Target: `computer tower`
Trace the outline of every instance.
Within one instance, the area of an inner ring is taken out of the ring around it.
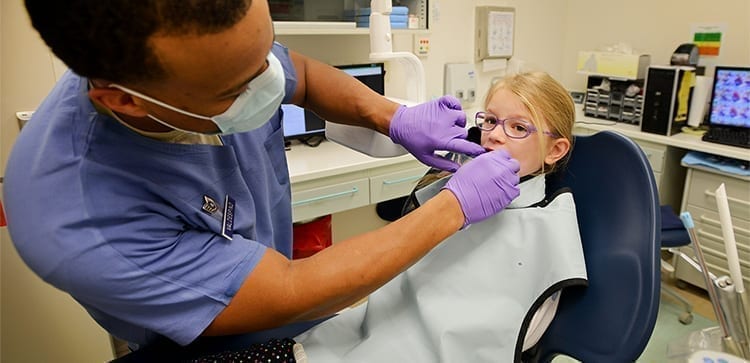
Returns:
[[[687,124],[689,111],[690,99],[695,81],[695,68],[686,66],[649,66],[646,78],[641,123],[641,131],[669,136],[680,132],[682,127]]]

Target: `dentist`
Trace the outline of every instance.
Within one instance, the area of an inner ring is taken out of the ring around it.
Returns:
[[[383,98],[344,73],[276,44],[267,0],[77,0],[57,1],[25,0],[31,21],[52,51],[72,70],[62,77],[18,137],[8,162],[3,190],[10,235],[19,254],[36,275],[75,298],[103,328],[137,348],[169,343],[185,344],[236,338],[246,344],[293,336],[364,297],[400,273],[457,230],[501,211],[517,194],[519,164],[503,152],[488,152],[465,140],[465,116],[457,101],[447,97],[408,108]],[[327,120],[372,128],[389,136],[426,164],[452,170],[457,166],[433,154],[439,149],[479,156],[456,172],[451,184],[426,204],[401,219],[375,231],[345,240],[309,258],[291,261],[292,225],[289,178],[283,143],[280,104],[286,102],[309,108]]]

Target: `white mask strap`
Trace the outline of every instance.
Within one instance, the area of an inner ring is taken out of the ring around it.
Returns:
[[[212,120],[212,118],[187,111],[183,110],[160,101],[139,92],[120,85],[113,83],[108,85],[108,87],[120,89],[120,90],[133,96],[135,96],[165,108],[184,115],[204,120]]]

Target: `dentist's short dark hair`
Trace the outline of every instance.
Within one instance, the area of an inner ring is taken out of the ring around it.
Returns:
[[[25,0],[25,5],[33,25],[54,54],[76,73],[84,77],[105,79],[120,83],[132,83],[157,80],[165,76],[165,71],[149,44],[150,37],[157,33],[166,35],[183,34],[212,34],[228,29],[243,19],[251,5],[251,0],[30,0]]]

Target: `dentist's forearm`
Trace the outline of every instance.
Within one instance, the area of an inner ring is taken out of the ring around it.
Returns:
[[[294,103],[312,110],[321,117],[328,121],[370,128],[387,135],[391,118],[400,105],[380,95],[359,81],[342,71],[318,61],[290,51],[297,74],[298,84],[297,91],[292,99]]]
[[[228,305],[204,331],[203,335],[221,335],[242,333],[278,327],[295,322],[306,321],[329,316],[362,299],[413,264],[446,238],[454,233],[463,225],[464,215],[456,198],[450,191],[444,190],[417,209],[398,220],[380,229],[339,242],[305,259],[291,261],[272,249],[267,249],[264,255]]]
[[[298,275],[293,280],[297,282],[300,289],[311,284],[320,286],[319,296],[310,296],[309,306],[313,308],[298,317],[301,321],[327,316],[362,299],[412,265],[445,239],[453,234],[463,225],[464,216],[454,195],[446,189],[430,200],[424,205],[398,220],[374,231],[339,242],[311,257],[293,264],[293,274]]]

